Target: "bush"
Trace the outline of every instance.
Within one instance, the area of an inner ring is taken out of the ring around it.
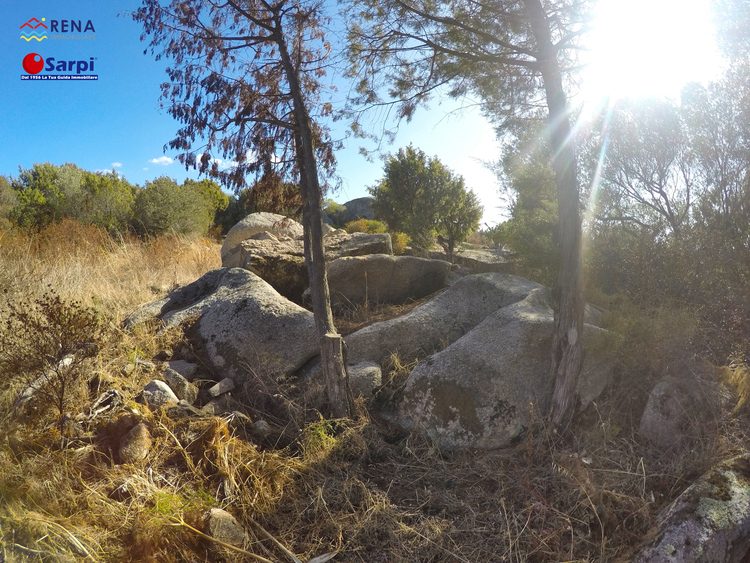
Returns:
[[[6,319],[0,328],[0,370],[6,382],[18,378],[49,406],[57,408],[61,430],[69,397],[84,373],[82,362],[97,353],[104,336],[103,323],[95,312],[76,301],[65,301],[51,290],[34,301],[24,300],[17,302],[6,300],[4,315]]]
[[[387,232],[387,228],[385,224],[379,221],[373,220],[368,220],[363,218],[347,223],[345,226],[345,230],[349,233],[367,233],[374,234],[385,233]]]
[[[411,240],[409,236],[402,232],[393,232],[389,234],[391,235],[392,248],[395,255],[402,255],[411,242]]]
[[[215,194],[216,190],[211,189],[202,182],[187,181],[181,186],[168,177],[159,177],[151,183],[147,182],[146,187],[138,192],[135,199],[134,227],[139,234],[152,236],[171,232],[184,235],[193,234],[205,235],[214,218],[216,211],[224,202]],[[225,195],[226,205],[228,200]]]
[[[338,228],[344,227],[344,219],[347,210],[345,206],[329,199],[324,203],[324,211],[331,220],[334,226]]]
[[[482,208],[476,195],[465,187],[463,177],[455,175],[435,158],[428,158],[424,152],[411,146],[399,150],[398,155],[387,157],[384,167],[384,177],[379,184],[367,189],[374,198],[372,207],[378,217],[382,218],[391,229],[407,233],[412,238],[412,244],[418,251],[425,252],[432,246],[436,235],[440,235],[445,242],[446,251],[451,258],[456,244],[462,242],[468,234],[477,228],[482,214]]]

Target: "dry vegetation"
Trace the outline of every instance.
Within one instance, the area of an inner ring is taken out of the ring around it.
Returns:
[[[616,327],[629,337],[618,358],[621,374],[606,397],[580,416],[564,439],[538,422],[516,447],[505,451],[442,453],[426,438],[400,432],[360,400],[357,420],[324,420],[293,382],[278,383],[267,374],[255,374],[254,392],[234,397],[252,418],[265,418],[274,427],[270,438],[254,441],[241,421],[231,417],[176,417],[167,412],[152,412],[132,400],[154,373],[135,360],[188,357],[191,347],[182,331],[143,327],[131,333],[121,330],[121,320],[138,305],[162,296],[170,287],[192,281],[219,263],[218,245],[201,239],[112,240],[101,232],[67,221],[37,234],[0,233],[0,286],[11,303],[42,296],[51,286],[65,300],[76,300],[97,312],[106,330],[96,355],[86,361],[86,374],[71,393],[68,424],[59,426],[55,408],[35,400],[18,410],[12,407],[23,382],[16,373],[0,373],[0,560],[13,561],[258,561],[251,553],[274,562],[293,561],[276,542],[305,560],[336,550],[334,561],[364,563],[610,561],[624,560],[649,530],[659,509],[717,460],[746,447],[747,366],[723,370],[721,375],[739,389],[741,401],[723,409],[709,398],[687,445],[667,453],[650,449],[636,438],[637,420],[650,387],[661,373],[700,369],[706,377],[714,376],[711,366],[697,367],[689,358],[691,319],[666,311],[619,321]],[[149,458],[137,464],[118,464],[115,451],[122,431],[116,420],[137,408],[155,439]],[[226,549],[203,536],[205,512],[212,507],[224,507],[244,525],[250,537],[243,553]],[[119,410],[95,418],[75,420],[106,389],[121,390],[127,401]],[[394,358],[390,387],[401,385],[409,369]],[[350,314],[350,327],[364,321]]]

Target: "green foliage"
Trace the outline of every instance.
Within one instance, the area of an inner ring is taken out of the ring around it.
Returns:
[[[406,233],[394,231],[389,234],[391,235],[392,249],[395,255],[403,255],[407,248],[411,243],[411,239]]]
[[[463,178],[458,177],[455,181],[450,183],[443,208],[437,218],[436,230],[439,236],[439,240],[446,250],[448,258],[452,261],[456,243],[466,240],[469,235],[477,230],[483,212],[483,208],[473,191],[466,191],[463,184]]]
[[[329,199],[324,203],[324,211],[331,220],[334,226],[338,228],[344,227],[344,219],[346,212],[346,206]]]
[[[31,169],[21,169],[18,179],[12,179],[12,186],[16,193],[17,199],[16,204],[11,214],[12,221],[19,226],[40,230],[51,223],[60,221],[63,216],[63,208],[65,196],[57,184],[58,174],[58,168],[48,162],[43,164],[34,164]]]
[[[20,172],[19,177],[8,183],[3,177],[0,181],[0,226],[5,222],[15,226],[40,230],[67,217],[86,225],[91,224],[105,229],[110,233],[124,233],[132,229],[142,234],[157,234],[169,231],[185,234],[190,233],[204,234],[220,213],[228,208],[230,201],[228,197],[215,182],[205,179],[201,181],[187,180],[181,187],[168,178],[159,178],[146,186],[152,189],[139,189],[128,182],[114,170],[107,173],[89,172],[69,163],[60,166],[44,163]]]
[[[7,213],[13,224],[22,227],[39,230],[68,216],[84,224],[92,224],[106,229],[110,232],[126,232],[131,222],[135,188],[114,171],[104,174],[85,171],[74,164],[67,163],[61,166],[46,164],[35,164],[31,169],[22,170],[18,178],[12,181],[12,185],[15,195],[12,210]]]
[[[518,146],[508,148],[502,163],[503,182],[511,200],[510,219],[493,229],[493,236],[502,241],[518,254],[527,274],[541,282],[551,284],[554,280],[560,260],[560,256],[556,241],[557,219],[557,203],[555,177],[550,165],[549,151],[545,146],[533,145],[529,148],[522,140]]]
[[[600,169],[600,184],[597,189],[601,192],[599,211],[600,220],[626,222],[635,227],[649,229],[654,237],[678,235],[689,227],[692,215],[692,206],[703,190],[690,173],[693,158],[689,150],[685,128],[677,107],[668,101],[657,99],[641,99],[636,101],[622,101],[609,111],[606,118],[606,147]],[[590,158],[592,163],[598,159]]]
[[[268,173],[255,182],[251,188],[240,193],[240,202],[250,213],[257,212],[269,212],[287,216],[293,218],[301,218],[302,200],[299,188],[296,184],[284,181],[280,176],[274,173]]]
[[[440,231],[449,236],[454,244],[464,239],[471,229],[477,228],[481,209],[474,194],[466,191],[462,177],[453,175],[437,158],[428,158],[423,151],[410,146],[399,150],[397,155],[388,157],[385,162],[383,180],[376,186],[367,190],[374,196],[373,209],[388,225],[391,230],[404,232],[412,239],[412,243],[417,249],[426,250],[431,246],[435,235]]]
[[[198,211],[201,215],[199,225],[207,224],[207,228],[216,222],[217,215],[226,210],[229,205],[229,197],[222,191],[220,186],[216,182],[206,179],[199,182],[189,179],[184,182],[182,188],[198,195],[203,199],[204,205],[200,206]],[[205,230],[199,233],[205,235]]]
[[[21,381],[36,388],[35,394],[51,406],[57,408],[61,425],[70,394],[75,386],[87,373],[81,368],[84,360],[96,354],[104,337],[104,325],[96,312],[75,301],[65,301],[51,290],[38,299],[15,302],[6,299],[3,323],[0,327],[0,373],[5,381]]]
[[[204,235],[213,221],[217,207],[223,203],[215,193],[215,183],[207,181],[201,182],[187,181],[181,186],[168,177],[159,177],[151,183],[147,182],[144,189],[139,190],[135,198],[134,226],[138,232],[144,235],[155,235],[171,232],[182,234],[197,234]]]
[[[87,172],[83,173],[80,193],[76,207],[71,216],[86,224],[91,224],[105,229],[111,233],[124,233],[133,220],[133,209],[136,188],[123,179],[114,171],[104,174]]]
[[[505,237],[506,233],[506,229],[503,223],[491,226],[485,225],[485,228],[480,230],[480,235],[488,241],[493,246],[499,247],[504,245],[506,241]]]
[[[289,182],[283,182],[278,175],[272,174],[260,179],[250,187],[240,191],[238,197],[233,195],[228,198],[228,204],[226,208],[218,210],[214,221],[215,225],[220,225],[224,233],[249,214],[257,212],[268,212],[282,215],[297,219],[301,218],[302,201],[298,186]]]
[[[11,185],[10,181],[4,176],[0,176],[0,229],[4,230],[10,228],[12,224],[10,220],[10,216],[17,200],[16,194]]]
[[[383,222],[361,218],[350,222],[345,225],[345,230],[349,233],[368,233],[372,234],[387,233],[387,227]]]

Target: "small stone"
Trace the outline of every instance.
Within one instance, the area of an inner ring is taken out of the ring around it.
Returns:
[[[231,430],[239,430],[237,429],[245,430],[252,426],[252,420],[248,416],[241,412],[234,410],[228,420],[228,425]]]
[[[143,370],[148,372],[149,371],[153,371],[155,368],[155,364],[152,362],[144,360],[140,358],[136,358],[134,362],[135,365],[139,367]]]
[[[271,432],[271,428],[269,424],[264,420],[258,420],[252,424],[252,431],[254,435],[260,438],[266,438]]]
[[[235,385],[234,380],[230,378],[225,378],[210,388],[208,391],[211,397],[217,397],[234,389]]]
[[[172,404],[177,404],[179,399],[172,390],[165,382],[158,380],[152,380],[144,387],[143,394],[147,404],[151,408],[155,408]]]
[[[172,390],[179,399],[184,400],[191,404],[195,403],[198,397],[199,389],[179,373],[168,367],[163,370],[164,377]]]
[[[238,547],[242,547],[245,543],[247,536],[245,530],[233,516],[224,510],[217,508],[213,508],[205,515],[206,523],[206,533],[215,539],[232,545]]]
[[[166,350],[162,350],[154,356],[154,360],[162,362],[169,360],[170,357],[171,359],[172,354],[171,352]]]
[[[187,414],[195,416],[203,416],[204,413],[200,410],[196,408],[191,404],[184,400],[180,400],[177,406]]]
[[[181,375],[189,381],[192,381],[193,377],[197,371],[199,365],[183,360],[176,360],[167,362],[168,368],[173,370]]]
[[[231,397],[231,395],[226,394],[218,398],[212,400],[201,409],[201,413],[205,415],[212,415],[216,416],[233,412],[239,405]]]
[[[355,395],[360,395],[366,397],[371,397],[374,390],[382,385],[382,371],[380,365],[374,362],[362,362],[357,364],[348,366],[349,378],[350,387]]]
[[[152,438],[145,423],[141,422],[130,430],[120,441],[119,455],[122,463],[134,463],[141,461],[147,457],[152,445]]]

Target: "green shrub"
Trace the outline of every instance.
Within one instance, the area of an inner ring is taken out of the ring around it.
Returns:
[[[374,220],[368,220],[363,218],[347,223],[345,226],[345,230],[349,233],[368,233],[372,234],[387,233],[387,226],[382,222]]]
[[[346,207],[343,205],[329,199],[324,203],[324,211],[331,220],[335,227],[340,228],[344,226],[344,219],[346,212]]]
[[[217,209],[226,208],[229,201],[216,184],[209,181],[196,182],[189,180],[182,185],[167,177],[161,177],[151,182],[147,182],[145,188],[138,191],[135,200],[134,226],[137,232],[144,235],[157,235],[171,232],[185,235],[194,234],[205,235],[209,227],[213,222]]]
[[[411,242],[410,237],[406,233],[400,232],[391,232],[390,234],[391,236],[392,248],[395,255],[402,255]]]

